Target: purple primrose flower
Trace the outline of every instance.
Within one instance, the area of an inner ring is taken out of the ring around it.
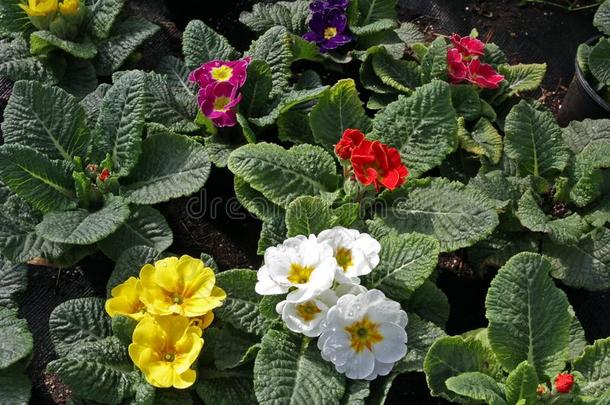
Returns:
[[[347,17],[344,11],[340,9],[332,7],[327,7],[318,12],[314,12],[309,23],[310,30],[302,37],[306,40],[317,44],[321,52],[326,52],[340,47],[350,42],[352,39],[351,35],[345,33],[347,26]]]

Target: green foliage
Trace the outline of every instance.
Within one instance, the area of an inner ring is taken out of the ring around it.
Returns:
[[[59,49],[77,58],[84,59],[91,59],[95,57],[98,51],[94,43],[87,37],[81,38],[82,42],[75,42],[63,39],[60,38],[48,31],[36,31],[31,34],[30,39],[30,50],[33,55],[44,54],[51,52],[57,49]]]
[[[574,362],[574,370],[582,374],[586,382],[580,388],[582,394],[593,397],[597,397],[602,395],[610,389],[610,338],[595,341],[593,345],[586,347],[581,357],[577,358]]]
[[[200,20],[191,20],[187,26],[183,34],[183,39],[182,48],[186,64],[189,69],[193,69],[197,68],[204,63],[213,60],[225,60],[232,59],[236,56],[236,52],[224,37],[214,31]]]
[[[120,13],[125,3],[125,0],[97,0],[91,12],[91,16],[86,29],[97,39],[106,39],[110,34],[113,25],[117,17]]]
[[[280,1],[272,4],[260,3],[254,5],[251,12],[242,12],[239,18],[239,21],[255,32],[264,32],[275,26],[280,26],[284,27],[289,31],[295,34],[300,35],[306,31],[306,21],[309,16],[309,2],[305,0],[299,0],[295,1]]]

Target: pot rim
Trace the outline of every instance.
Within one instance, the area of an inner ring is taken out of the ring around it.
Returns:
[[[580,68],[577,57],[576,55],[574,60],[575,68],[575,74],[578,81],[581,86],[585,91],[589,97],[593,99],[598,105],[608,112],[610,112],[610,103],[601,97],[591,86],[586,77],[584,73]],[[601,35],[597,35],[587,40],[584,44],[591,45],[601,37]]]

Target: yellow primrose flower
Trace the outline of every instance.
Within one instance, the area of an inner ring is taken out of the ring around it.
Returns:
[[[28,16],[35,17],[43,17],[56,12],[58,9],[58,0],[28,0],[28,4],[19,4],[19,6],[26,12]]]
[[[63,0],[59,5],[59,9],[62,15],[75,15],[78,13],[80,5],[80,0]]]
[[[192,326],[196,326],[203,330],[210,326],[210,325],[214,319],[214,315],[212,311],[209,311],[209,312],[200,317],[190,318],[190,325]]]
[[[135,329],[128,349],[130,357],[134,363],[143,373],[147,381],[153,386],[163,388],[174,387],[180,389],[187,388],[193,384],[196,378],[196,371],[190,368],[198,357],[205,341],[201,337],[202,331],[199,327],[189,326],[190,319],[177,315],[169,316],[146,316],[138,324]]]
[[[164,315],[177,314],[188,317],[199,317],[220,306],[226,297],[226,292],[215,286],[215,276],[213,270],[205,266],[202,261],[185,255],[179,258],[172,257],[156,261],[154,265],[148,264],[143,267],[140,272],[140,277],[143,289],[141,299],[145,304],[149,313],[156,315]]]
[[[140,299],[141,291],[142,290],[140,280],[134,277],[131,277],[124,282],[111,290],[111,297],[106,301],[105,306],[106,312],[112,317],[118,315],[122,315],[130,317],[138,321],[144,317],[146,313],[146,308],[144,304]]]

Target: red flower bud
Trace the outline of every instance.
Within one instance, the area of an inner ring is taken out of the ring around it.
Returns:
[[[353,149],[359,145],[365,138],[365,135],[360,131],[356,129],[346,129],[343,134],[341,140],[335,146],[335,152],[338,157],[343,160],[349,160],[351,157]]]
[[[574,383],[574,378],[572,374],[566,373],[561,373],[556,376],[554,383],[557,392],[562,393],[569,393],[571,390]]]
[[[101,182],[105,182],[110,176],[111,174],[109,170],[105,168],[104,168],[98,178]]]
[[[453,45],[463,56],[467,57],[478,56],[483,56],[485,48],[485,44],[481,41],[475,38],[469,36],[465,37],[461,37],[460,35],[454,33],[450,38]]]
[[[409,174],[408,170],[401,160],[399,151],[395,148],[390,147],[378,141],[373,141],[363,140],[352,152],[351,161],[356,179],[364,185],[373,185],[378,192],[383,187],[393,190],[403,184]]]

